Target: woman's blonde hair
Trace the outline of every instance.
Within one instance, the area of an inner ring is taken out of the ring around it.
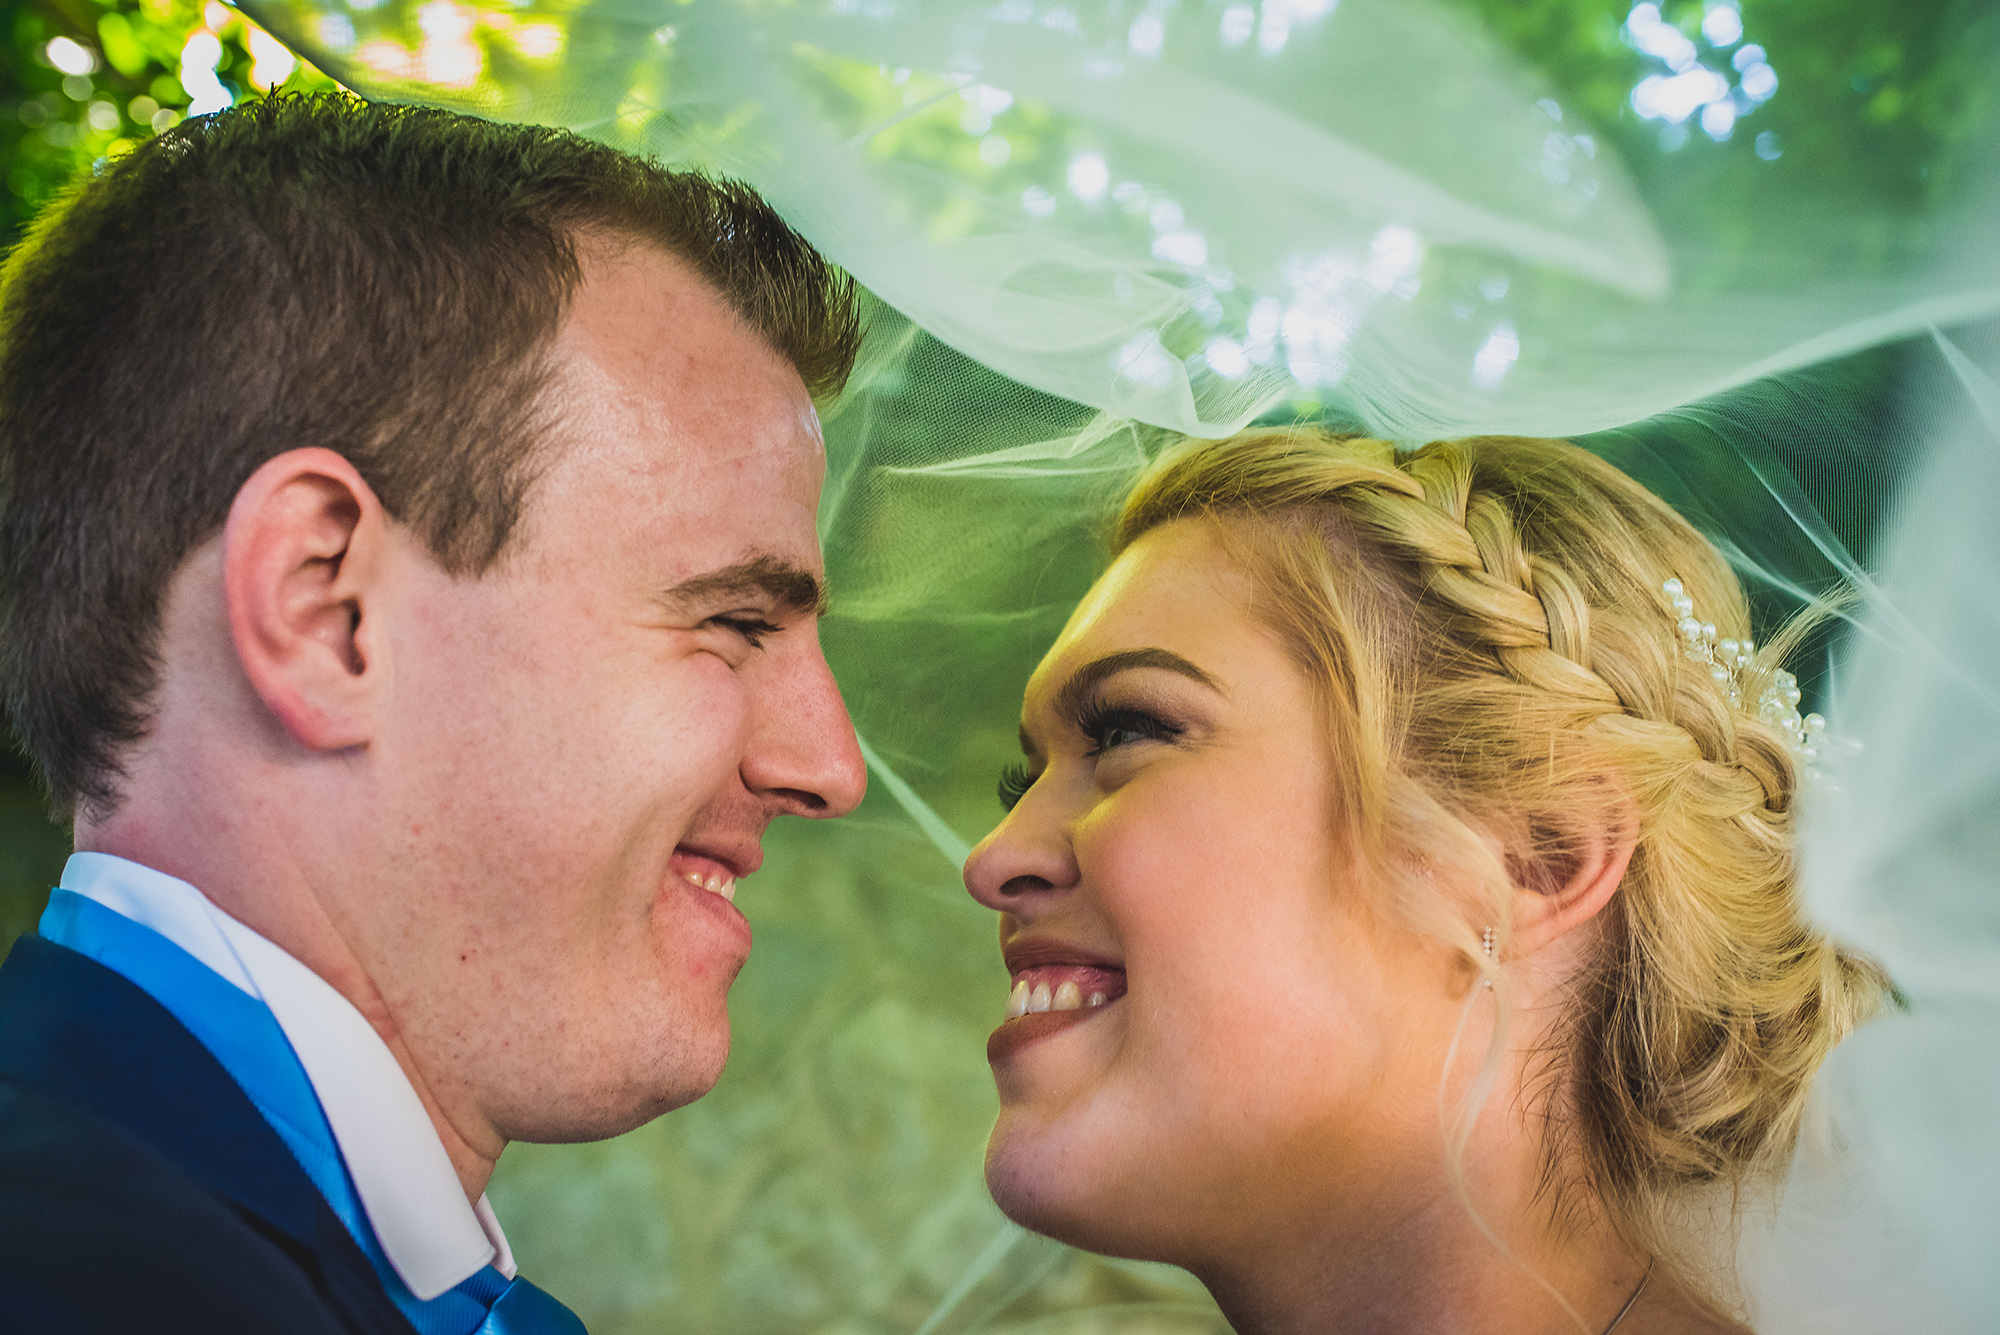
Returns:
[[[1116,549],[1174,520],[1205,519],[1258,588],[1258,609],[1320,693],[1332,747],[1336,833],[1402,922],[1459,946],[1472,967],[1497,978],[1480,933],[1494,924],[1504,953],[1510,887],[1561,885],[1577,834],[1636,826],[1636,851],[1557,1032],[1542,1160],[1559,1215],[1600,1208],[1636,1253],[1673,1263],[1686,1253],[1672,1221],[1694,1186],[1739,1187],[1789,1156],[1810,1077],[1835,1043],[1882,1005],[1888,986],[1880,970],[1809,928],[1799,913],[1794,835],[1797,762],[1780,735],[1730,703],[1724,686],[1684,653],[1665,581],[1675,577],[1723,637],[1749,638],[1748,603],[1727,564],[1687,521],[1611,465],[1565,442],[1499,436],[1440,441],[1402,455],[1388,442],[1297,428],[1252,431],[1170,449],[1139,480],[1120,514]],[[1742,696],[1757,699],[1783,643],[1748,666]],[[1482,886],[1476,902],[1454,902],[1439,885]],[[1675,1277],[1698,1297],[1713,1284],[1685,1272]]]

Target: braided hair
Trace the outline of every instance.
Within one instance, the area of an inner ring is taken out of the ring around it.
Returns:
[[[1470,969],[1500,981],[1478,929],[1497,922],[1504,942],[1512,887],[1561,885],[1576,833],[1637,821],[1636,850],[1591,957],[1574,980],[1552,1053],[1543,1180],[1561,1210],[1603,1212],[1639,1255],[1688,1256],[1672,1222],[1692,1187],[1738,1187],[1789,1159],[1810,1078],[1829,1051],[1887,997],[1885,975],[1806,925],[1797,900],[1794,757],[1777,732],[1735,706],[1705,666],[1687,659],[1663,582],[1676,577],[1725,637],[1749,638],[1748,604],[1728,564],[1684,518],[1606,462],[1565,442],[1501,436],[1439,441],[1402,455],[1388,442],[1292,427],[1186,443],[1167,452],[1138,480],[1118,519],[1117,551],[1167,522],[1206,521],[1258,590],[1256,608],[1318,692],[1334,768],[1335,833],[1367,884],[1406,925],[1457,946]],[[1789,640],[1783,636],[1746,668],[1753,699]],[[1481,886],[1480,898],[1457,903],[1440,886]]]

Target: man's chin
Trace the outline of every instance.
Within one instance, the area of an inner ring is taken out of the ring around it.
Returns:
[[[581,1072],[568,1084],[552,1082],[547,1086],[555,1097],[538,1101],[545,1106],[517,1107],[502,1130],[510,1141],[545,1144],[567,1144],[599,1141],[625,1134],[708,1094],[720,1079],[729,1051],[729,1031],[725,1016],[716,1039],[698,1045],[682,1042],[674,1060],[614,1084]]]

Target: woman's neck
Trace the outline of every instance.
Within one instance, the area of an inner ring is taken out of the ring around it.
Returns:
[[[1561,1231],[1540,1224],[1541,1210],[1485,1211],[1486,1222],[1515,1252],[1510,1258],[1480,1227],[1447,1181],[1401,1209],[1374,1210],[1372,1219],[1341,1211],[1345,1217],[1287,1230],[1287,1238],[1265,1238],[1214,1265],[1196,1268],[1239,1335],[1281,1335],[1338,1330],[1348,1335],[1451,1331],[1547,1331],[1599,1335],[1624,1305],[1648,1270],[1606,1224]],[[1629,1314],[1620,1334],[1638,1329]]]
[[[1572,1161],[1556,1165],[1567,1179],[1552,1183],[1542,1152],[1547,1136],[1551,1010],[1522,1006],[1514,1016],[1515,1036],[1466,1139],[1460,1172],[1448,1165],[1434,1108],[1452,1106],[1478,1082],[1487,1058],[1483,1034],[1471,1033],[1439,1101],[1397,1109],[1372,1123],[1366,1143],[1354,1139],[1356,1122],[1302,1129],[1263,1182],[1242,1184],[1258,1208],[1229,1212],[1248,1226],[1210,1244],[1210,1254],[1180,1261],[1206,1284],[1238,1335],[1387,1335],[1473,1332],[1599,1335],[1617,1321],[1617,1335],[1749,1335],[1745,1328],[1716,1316],[1686,1294],[1673,1274],[1630,1246]]]

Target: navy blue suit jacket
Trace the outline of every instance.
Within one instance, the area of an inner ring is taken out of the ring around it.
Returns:
[[[286,1335],[413,1335],[413,1329],[384,1293],[370,1263],[285,1146],[222,1066],[168,1011],[122,976],[69,949],[31,935],[19,939],[0,970],[0,1329],[11,1335],[129,1332],[282,1332]]]

